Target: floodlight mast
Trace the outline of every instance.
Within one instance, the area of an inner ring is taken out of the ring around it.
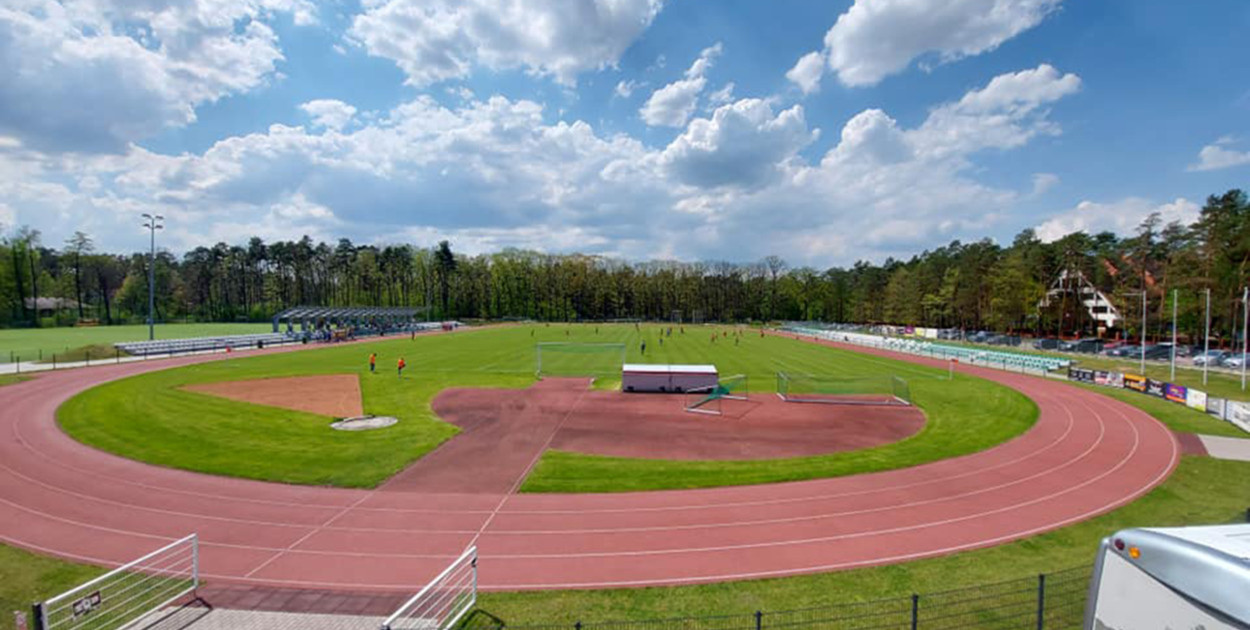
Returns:
[[[150,230],[150,256],[148,273],[149,277],[148,298],[148,312],[149,340],[154,340],[154,279],[155,257],[155,231],[163,228],[163,216],[143,213],[144,222],[142,226]]]

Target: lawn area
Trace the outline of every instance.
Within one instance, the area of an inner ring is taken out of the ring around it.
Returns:
[[[58,361],[67,360],[60,357],[74,350],[90,346],[110,346],[115,342],[147,340],[149,328],[145,325],[123,325],[118,326],[65,327],[30,329],[0,329],[0,362],[9,362],[15,359],[26,361],[50,361],[54,353],[58,355]],[[156,339],[176,339],[209,336],[259,333],[272,331],[272,325],[267,323],[230,323],[180,324],[157,324],[155,331]]]
[[[31,604],[37,600],[46,599],[102,574],[105,570],[97,567],[75,564],[44,556],[33,554],[17,548],[0,544],[0,628],[14,628],[13,611],[30,611]]]
[[[659,326],[608,325],[491,327],[449,335],[432,335],[236,359],[150,373],[96,387],[69,400],[57,413],[63,429],[81,442],[137,460],[210,473],[284,482],[360,487],[375,486],[458,431],[431,414],[429,402],[437,392],[449,387],[525,387],[535,380],[536,341],[574,341],[627,344],[626,361],[716,364],[723,374],[746,373],[755,392],[773,392],[776,370],[854,376],[896,374],[909,380],[912,396],[929,417],[926,428],[908,440],[862,453],[758,462],[688,462],[679,470],[651,460],[645,475],[626,482],[610,458],[545,460],[527,490],[557,489],[578,491],[726,485],[820,477],[911,465],[983,449],[1023,433],[1036,419],[1036,408],[1025,396],[990,382],[964,376],[948,383],[943,371],[772,336],[746,334],[735,344],[731,337],[711,342],[713,327],[690,327],[659,343]],[[379,432],[337,432],[326,429],[330,418],[237,402],[180,390],[186,384],[298,375],[358,373],[367,413],[398,416],[400,424]],[[412,367],[401,381],[388,368],[401,353]],[[376,375],[367,374],[366,356],[376,350],[382,370]],[[584,474],[608,476],[577,480],[587,462],[593,467]],[[641,356],[642,339],[648,340],[647,356]],[[595,469],[603,459],[608,468]]]
[[[29,380],[34,377],[24,375],[10,374],[0,375],[0,386],[9,385]]]
[[[499,593],[481,593],[478,608],[510,624],[587,621],[735,614],[748,614],[755,610],[781,610],[933,592],[1017,578],[1030,578],[1040,573],[1091,564],[1100,538],[1122,528],[1142,526],[1169,526],[1242,522],[1250,497],[1250,463],[1215,460],[1203,457],[1185,457],[1173,477],[1138,501],[1095,519],[1006,545],[898,565],[796,577],[668,588]]]

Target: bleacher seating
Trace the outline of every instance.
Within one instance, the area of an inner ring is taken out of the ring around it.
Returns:
[[[138,356],[162,355],[221,350],[228,348],[235,349],[256,347],[260,345],[267,346],[294,342],[300,339],[299,335],[292,335],[284,333],[262,333],[260,334],[233,335],[179,339],[114,343],[115,347],[131,355]]]
[[[848,330],[843,327],[836,329],[826,329],[800,325],[786,325],[783,330],[813,337],[941,359],[955,359],[962,363],[994,367],[1010,371],[1040,374],[1069,367],[1071,361],[1064,358],[945,344],[908,338],[887,337]]]

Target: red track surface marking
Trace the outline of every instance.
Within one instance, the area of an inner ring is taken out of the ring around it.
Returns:
[[[981,453],[885,473],[762,486],[603,495],[515,495],[508,493],[536,451],[551,438],[579,392],[553,386],[531,449],[499,479],[494,492],[459,492],[438,462],[442,448],[374,492],[304,487],[222,478],[145,465],[85,447],[59,431],[53,413],[67,397],[101,382],[148,371],[228,357],[197,357],[54,372],[0,390],[0,540],[37,551],[104,565],[116,565],[193,531],[200,533],[204,574],[213,582],[290,588],[410,591],[430,578],[476,537],[481,552],[481,586],[491,589],[581,588],[678,584],[790,575],[904,561],[1007,542],[1086,519],[1131,501],[1164,480],[1178,462],[1180,449],[1173,435],[1143,411],[1095,393],[1038,378],[972,367],[960,369],[1015,388],[1038,402],[1038,424],[1021,437]],[[941,362],[856,347],[845,349],[945,368]]]

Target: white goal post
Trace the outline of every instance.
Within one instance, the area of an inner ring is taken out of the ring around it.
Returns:
[[[547,376],[595,376],[600,377],[618,375],[625,362],[626,346],[622,343],[541,342],[536,344],[536,375],[540,378]]]

